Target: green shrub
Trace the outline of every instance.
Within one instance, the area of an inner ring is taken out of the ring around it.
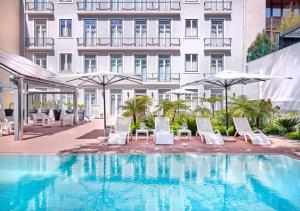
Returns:
[[[289,139],[294,140],[300,140],[300,133],[298,132],[290,132],[285,136]]]
[[[137,121],[135,126],[133,122],[131,124],[131,130],[132,134],[135,134],[137,129],[139,129],[141,125],[141,121]]]
[[[148,128],[154,129],[155,127],[155,117],[153,116],[145,116],[143,120],[143,121]]]
[[[267,123],[269,124],[265,124],[262,130],[264,132],[262,133],[273,135],[282,135],[283,133],[283,132],[279,127],[279,126],[273,123]]]
[[[222,135],[227,135],[226,131],[226,127],[217,127],[213,129],[215,130],[219,130]],[[233,136],[234,134],[234,128],[233,127],[229,127],[228,130],[228,135]]]
[[[173,131],[174,135],[178,134],[177,133],[177,130],[181,128],[181,125],[177,123],[171,123],[171,125],[170,126]]]
[[[185,118],[185,121],[187,125],[189,130],[191,130],[192,134],[192,135],[196,135],[197,130],[196,119],[194,116],[189,116]]]
[[[296,127],[300,122],[300,121],[299,117],[287,116],[282,118],[281,118],[276,121],[275,123],[281,128],[282,128],[283,131],[287,133],[291,132],[295,132],[296,131]]]

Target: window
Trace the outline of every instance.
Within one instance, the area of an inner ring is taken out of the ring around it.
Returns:
[[[62,37],[71,37],[72,35],[72,20],[70,19],[60,19],[59,22],[59,36]]]
[[[84,69],[85,73],[89,73],[96,72],[96,55],[84,55]]]
[[[147,42],[147,21],[145,20],[135,20],[135,46],[146,46]]]
[[[169,55],[159,55],[158,68],[158,72],[159,78],[158,76],[158,81],[163,82],[169,82],[171,79],[171,56]]]
[[[170,89],[162,89],[158,90],[158,104],[163,100],[165,99],[170,100],[171,100],[170,94],[166,94],[166,92],[170,91]]]
[[[123,66],[123,62],[122,59],[123,61],[122,55],[111,55],[110,61],[111,65],[110,67],[110,71],[114,73],[122,73]]]
[[[44,68],[48,67],[47,66],[47,54],[45,53],[36,53],[38,54],[34,54],[34,62]]]
[[[140,75],[142,80],[145,81],[147,80],[147,56],[145,55],[135,55],[135,74]]]
[[[122,40],[123,38],[123,21],[119,19],[113,19],[112,21],[111,19],[111,24],[110,28],[111,34],[111,45],[114,46],[122,46],[123,42]]]
[[[185,57],[185,71],[188,72],[197,72],[198,70],[198,55],[196,54],[186,54]]]
[[[68,53],[66,54],[60,54],[59,63],[60,61],[60,71],[71,71],[72,69],[72,54]]]
[[[135,97],[140,96],[146,96],[147,94],[147,90],[145,89],[135,89],[134,92]]]
[[[186,37],[197,37],[198,35],[198,20],[194,19],[190,19],[186,20],[186,22],[185,33]]]
[[[159,34],[159,46],[164,47],[170,47],[171,43],[171,21],[169,20],[159,20],[158,30]]]
[[[223,98],[223,90],[221,89],[211,89],[210,92],[210,97],[218,97]],[[221,101],[217,101],[219,102],[216,102],[215,106],[215,110],[217,111],[222,110],[223,104],[223,102]]]
[[[198,104],[198,95],[197,91],[199,90],[195,89],[190,89],[192,90],[187,90],[189,91],[196,92],[193,94],[186,94],[185,96],[185,100],[187,100],[189,101],[185,104],[187,105],[193,110],[197,108]]]
[[[109,108],[111,108],[110,112],[111,116],[120,116],[122,113],[122,90],[117,90],[111,89],[110,92],[110,103],[111,107]]]
[[[213,74],[217,73],[224,70],[224,56],[221,54],[214,54],[216,55],[211,55],[211,56],[210,73]]]
[[[73,0],[58,0],[58,3],[73,3]]]

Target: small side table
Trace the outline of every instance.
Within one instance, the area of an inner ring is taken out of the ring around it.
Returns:
[[[187,129],[179,129],[178,131],[177,129],[177,134],[179,141],[181,138],[182,134],[187,134],[188,140],[190,140],[191,136],[191,130]]]
[[[137,130],[136,131],[136,142],[138,138],[139,133],[140,134],[146,134],[146,138],[148,142],[149,134],[149,130],[147,129],[139,129]]]

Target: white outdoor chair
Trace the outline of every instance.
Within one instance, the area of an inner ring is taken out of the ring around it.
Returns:
[[[74,123],[74,114],[68,114],[64,115],[61,119],[61,126],[71,125],[71,127]]]
[[[108,139],[108,144],[113,145],[125,145],[127,141],[128,143],[131,136],[131,118],[129,117],[117,117],[116,122],[112,130],[110,130],[110,133]]]
[[[47,114],[41,113],[35,113],[37,114],[32,114],[33,118],[33,124],[34,126],[39,125],[43,126],[44,127],[51,127],[52,125],[52,119]]]
[[[14,122],[10,121],[9,121],[6,119],[3,120],[5,121],[1,121],[0,124],[0,136],[3,136],[4,134],[11,135],[9,134],[14,134]]]
[[[206,144],[219,145],[223,145],[224,143],[222,136],[218,130],[213,131],[213,130],[210,119],[208,118],[196,118],[197,131],[196,135],[199,135],[201,138],[202,142],[204,142],[204,139]]]
[[[233,121],[236,129],[236,132],[234,136],[235,137],[238,135],[243,136],[246,142],[247,142],[247,137],[249,137],[253,145],[267,145],[271,144],[271,143],[267,136],[260,131],[261,130],[255,130],[253,132],[246,117],[233,117]]]
[[[170,122],[169,118],[165,117],[157,117],[156,116],[155,121],[154,138],[155,144],[173,144],[174,142],[174,137],[173,132],[170,128]]]

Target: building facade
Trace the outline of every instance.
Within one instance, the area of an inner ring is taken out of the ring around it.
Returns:
[[[179,0],[165,1],[161,0],[123,1],[114,0],[98,1],[85,0],[81,1],[71,0],[36,0],[28,2],[24,1],[26,46],[26,57],[60,75],[69,74],[109,71],[117,73],[135,74],[140,76],[144,83],[136,85],[121,83],[111,86],[105,96],[108,110],[107,114],[111,117],[121,115],[122,111],[120,107],[126,100],[139,95],[149,95],[154,101],[153,109],[162,99],[171,99],[175,97],[167,94],[165,92],[179,87],[186,83],[226,69],[241,71],[245,70],[246,55],[247,49],[253,40],[265,27],[265,11],[266,5],[259,0],[206,1],[200,0]],[[85,104],[88,116],[101,116],[103,103],[101,87],[85,87],[79,91],[79,102]],[[195,94],[182,97],[191,100],[190,104],[192,108],[198,107],[198,97],[223,96],[223,90],[217,87],[210,86],[198,87],[184,87],[188,90],[195,91]],[[66,101],[70,96],[63,96],[62,100]],[[217,107],[222,107],[222,102]]]

